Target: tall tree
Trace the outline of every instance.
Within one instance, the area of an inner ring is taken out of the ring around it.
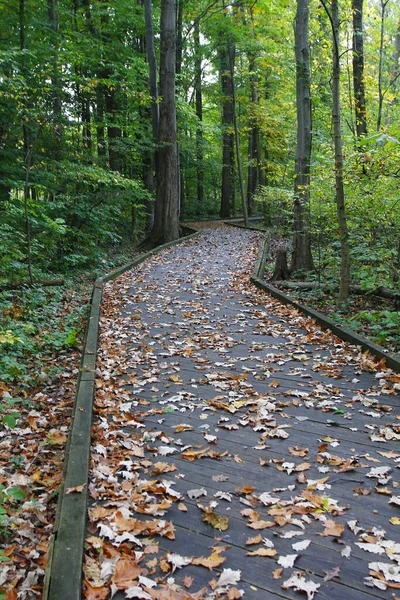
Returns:
[[[234,148],[234,129],[233,122],[234,118],[233,105],[233,84],[230,67],[231,60],[229,55],[233,53],[232,43],[223,39],[219,50],[220,64],[220,75],[222,95],[222,170],[221,193],[221,201],[220,214],[221,218],[228,218],[230,215],[230,204],[233,193]]]
[[[176,0],[162,0],[161,5],[160,36],[160,112],[158,138],[159,146],[159,157],[157,175],[157,189],[154,224],[151,236],[153,244],[165,243],[179,238],[179,175],[176,126],[175,81],[176,59]]]
[[[196,163],[197,185],[197,199],[200,208],[203,204],[204,200],[204,177],[203,154],[203,111],[202,88],[202,56],[201,52],[199,20],[195,22],[193,33],[194,45],[195,74],[194,78],[195,100],[197,121],[196,132]]]
[[[311,250],[309,205],[310,197],[310,164],[312,144],[312,125],[310,79],[309,48],[309,0],[297,0],[297,5],[295,31],[296,83],[297,131],[297,138],[294,185],[294,224],[293,249],[291,263],[291,270],[301,269],[307,271],[313,270],[313,262]]]
[[[232,99],[233,119],[236,155],[237,170],[238,174],[240,191],[242,211],[244,225],[248,227],[248,211],[245,193],[243,175],[239,129],[237,117],[236,100],[236,93],[234,71],[234,61],[236,52],[235,45],[232,43],[232,52],[229,53],[230,78],[232,83]]]
[[[385,27],[386,11],[389,0],[381,0],[380,3],[381,12],[380,19],[380,34],[379,55],[378,78],[378,110],[377,123],[376,128],[378,132],[381,130],[382,120],[383,103],[385,94],[383,87],[383,72],[385,53],[385,39],[384,41]]]
[[[334,139],[335,163],[335,193],[341,253],[340,278],[340,284],[337,302],[339,307],[343,309],[347,308],[350,284],[350,264],[349,241],[345,203],[345,199],[343,173],[343,148],[341,128],[340,74],[340,50],[339,41],[340,25],[338,4],[338,0],[331,0],[331,11],[328,7],[325,0],[321,0],[330,20],[332,31],[332,116]]]
[[[367,125],[364,76],[364,43],[363,20],[363,0],[352,0],[353,32],[353,41],[352,50],[354,98],[354,102],[357,138],[367,135]]]

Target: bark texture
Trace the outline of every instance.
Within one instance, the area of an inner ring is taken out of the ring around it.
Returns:
[[[310,81],[309,48],[309,0],[297,0],[295,35],[296,82],[297,130],[297,138],[294,189],[294,225],[293,248],[291,262],[291,270],[301,269],[307,271],[313,270],[313,262],[311,250],[309,205],[310,191],[310,165],[312,141],[312,127]]]
[[[352,0],[353,26],[353,57],[352,61],[353,65],[354,106],[355,110],[356,128],[357,138],[367,135],[366,103],[365,98],[364,71],[364,44],[363,21],[363,0]]]
[[[234,155],[234,137],[233,114],[233,82],[231,76],[229,62],[229,52],[231,52],[230,44],[225,43],[220,50],[220,65],[221,85],[223,98],[222,119],[223,137],[222,142],[223,146],[222,151],[222,171],[221,194],[221,203],[220,214],[221,218],[226,218],[230,216],[230,201],[233,194],[233,184],[232,186]]]
[[[157,244],[172,241],[179,237],[179,179],[178,156],[176,138],[175,72],[176,62],[176,0],[162,0],[161,7],[160,68],[160,94],[161,98],[159,128],[159,156],[157,178],[157,192],[154,224],[152,234],[152,243]]]
[[[332,89],[332,98],[333,104],[332,115],[334,134],[335,164],[335,175],[336,203],[341,252],[340,283],[338,299],[338,303],[339,307],[345,308],[348,302],[350,282],[350,269],[349,240],[345,204],[345,199],[343,177],[343,156],[342,145],[341,122],[340,85],[340,65],[339,34],[340,20],[339,22],[338,0],[331,0],[331,11],[333,38],[333,66]]]

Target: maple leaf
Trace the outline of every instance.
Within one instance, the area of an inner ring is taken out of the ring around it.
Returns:
[[[191,561],[193,565],[199,565],[203,566],[211,571],[214,568],[219,566],[226,561],[226,557],[220,556],[220,552],[213,551],[209,557],[203,557],[195,558]]]
[[[216,592],[221,592],[229,586],[236,585],[240,581],[241,575],[241,571],[239,570],[226,569],[224,568],[219,578],[216,582],[215,588],[214,588]]]
[[[344,530],[344,525],[338,523],[332,520],[328,519],[324,522],[324,527],[325,527],[324,531],[319,535],[324,536],[331,536],[340,537],[342,534]]]
[[[134,581],[136,580],[140,573],[140,568],[135,559],[125,557],[121,557],[116,564],[114,573],[111,578],[112,583],[119,589],[124,589],[132,587]]]
[[[283,583],[281,587],[284,589],[288,589],[292,588],[298,591],[306,592],[308,600],[313,600],[315,594],[320,587],[320,585],[310,580],[308,582],[305,578],[302,573],[296,573]]]
[[[207,523],[211,525],[212,527],[221,531],[226,531],[229,526],[229,521],[228,517],[222,515],[215,512],[211,509],[207,509],[202,515],[202,520]]]
[[[184,557],[176,553],[169,553],[166,558],[168,562],[172,565],[172,572],[173,574],[176,569],[180,569],[185,566],[189,565],[192,561],[192,557]]]

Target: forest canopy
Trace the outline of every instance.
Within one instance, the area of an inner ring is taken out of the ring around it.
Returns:
[[[376,0],[363,5],[362,0],[284,2],[280,0],[192,2],[188,0],[154,2],[53,0],[42,3],[33,0],[1,1],[0,46],[0,213],[1,281],[5,284],[40,280],[93,267],[115,249],[144,238],[158,218],[165,228],[156,235],[161,242],[180,234],[175,224],[173,233],[168,220],[262,215],[265,223],[276,231],[292,254],[292,271],[314,271],[315,276],[343,280],[343,243],[348,243],[348,281],[366,287],[397,287],[400,258],[399,234],[400,114],[400,10],[394,0]],[[166,176],[175,180],[175,189],[169,192],[176,204],[157,215],[157,196],[166,194],[159,172],[168,161],[165,153],[174,147],[179,174]],[[299,106],[308,101],[309,158],[299,167]],[[342,143],[341,182],[347,232],[341,230],[337,201],[338,171],[334,106]],[[176,115],[176,129],[172,134],[161,125],[170,89],[170,114]],[[296,239],[296,229],[305,239],[310,251],[303,268]],[[169,10],[173,17],[169,39],[159,24]],[[299,84],[303,84],[303,100],[299,95]]]

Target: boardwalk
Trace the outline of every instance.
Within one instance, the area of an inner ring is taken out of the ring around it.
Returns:
[[[130,598],[313,598],[322,600],[400,597],[400,542],[400,493],[396,479],[399,463],[399,376],[371,371],[369,362],[354,348],[316,328],[313,324],[253,287],[248,281],[262,234],[222,227],[203,231],[201,236],[164,252],[106,285],[103,302],[94,422],[86,577],[88,598]]]

